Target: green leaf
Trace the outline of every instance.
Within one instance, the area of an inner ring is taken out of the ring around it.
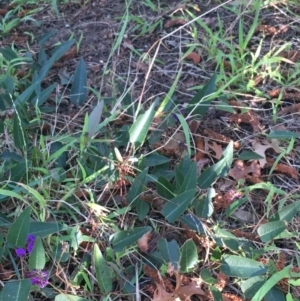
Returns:
[[[266,281],[266,277],[264,276],[257,276],[247,279],[247,280],[242,282],[241,287],[241,288],[247,299],[251,299],[260,288],[265,282]]]
[[[161,212],[170,223],[172,223],[176,221],[179,217],[187,208],[193,199],[196,192],[196,191],[197,190],[193,189],[184,192],[176,197],[167,202],[164,206]]]
[[[89,137],[93,137],[96,133],[98,130],[99,125],[101,120],[103,110],[104,102],[103,100],[97,104],[89,116],[88,123],[88,133]]]
[[[62,225],[52,222],[30,222],[29,233],[35,236],[44,237],[51,234],[56,233],[57,233],[62,230]]]
[[[180,272],[183,273],[187,273],[192,271],[197,264],[198,262],[198,257],[197,248],[193,240],[189,239],[191,240],[187,240],[182,247],[181,253],[180,264]]]
[[[59,294],[58,296],[57,294],[54,300],[57,301],[89,301],[91,300],[81,297],[68,294]]]
[[[218,280],[213,277],[211,273],[208,269],[205,268],[201,270],[200,275],[204,282],[208,284],[217,284]]]
[[[39,270],[43,269],[45,266],[46,261],[45,254],[45,249],[44,249],[42,241],[40,237],[36,237],[35,244],[34,242],[34,247],[31,254],[30,255],[29,260],[29,264],[30,270],[36,269]]]
[[[14,222],[9,229],[7,236],[7,240],[9,244],[10,244],[14,247],[24,247],[26,243],[27,236],[29,232],[30,217],[31,211],[31,207],[27,207],[18,217]]]
[[[259,235],[262,242],[268,242],[272,240],[278,235],[286,229],[286,224],[284,221],[280,220],[281,221],[275,221],[264,224],[261,225],[257,230],[258,235]]]
[[[190,228],[190,229],[195,231],[200,234],[205,234],[206,232],[203,226],[203,225],[197,216],[193,214],[189,213],[181,217],[181,222],[183,223]]]
[[[39,93],[36,97],[31,100],[31,104],[34,105],[41,106],[49,97],[53,91],[57,86],[57,83],[54,83]]]
[[[223,177],[227,175],[231,166],[233,158],[233,142],[231,141],[228,145],[224,152],[220,161],[207,169],[202,173],[198,179],[198,185],[199,185],[201,189],[206,189],[210,187],[215,181],[218,177]]]
[[[289,300],[288,297],[286,297],[281,289],[275,286],[268,291],[263,300],[266,301],[272,301],[276,300],[277,301],[287,301]],[[292,299],[292,301],[297,301],[297,299]]]
[[[76,69],[74,77],[70,94],[70,100],[74,105],[79,106],[83,104],[87,97],[87,76],[86,65],[82,57]]]
[[[28,300],[29,295],[31,287],[31,283],[30,279],[22,279],[24,280],[13,281],[9,281],[5,284],[2,292],[1,299],[3,301],[21,301]]]
[[[175,195],[174,195],[172,191],[173,189],[172,185],[170,183],[167,179],[162,176],[161,175],[158,179],[158,180],[156,183],[156,188],[159,195],[164,198],[168,200],[173,199]]]
[[[45,62],[39,73],[40,80],[42,81],[47,75],[49,71],[57,60],[59,60],[70,48],[74,43],[76,41],[73,39],[62,44],[55,49],[50,59]]]
[[[18,56],[16,52],[14,51],[9,47],[4,47],[6,48],[2,48],[1,47],[0,52],[7,61],[11,61],[15,59],[18,59]]]
[[[203,99],[206,97],[215,92],[216,89],[215,84],[217,76],[218,75],[214,74],[207,84],[190,100],[189,104],[192,105],[199,105],[194,111],[192,106],[192,108],[187,108],[188,113],[193,112],[193,115],[197,114],[202,116],[203,117],[206,113],[212,100],[213,99]]]
[[[40,83],[38,82],[36,82],[31,85],[23,92],[18,96],[14,103],[15,105],[16,106],[25,103],[32,95],[36,88]]]
[[[19,149],[25,149],[27,145],[28,141],[28,139],[26,131],[24,129],[23,120],[22,120],[20,115],[16,111],[13,118],[13,135],[15,146]]]
[[[283,139],[300,138],[300,134],[298,133],[293,132],[289,131],[272,131],[266,136],[270,139],[279,139],[277,140]]]
[[[9,218],[4,214],[0,212],[0,227],[8,227],[12,224],[12,220]]]
[[[128,192],[127,196],[127,200],[130,205],[132,204],[135,205],[134,203],[137,201],[137,197],[141,194],[145,185],[146,177],[148,173],[148,168],[145,168],[135,179],[131,186],[130,190]]]
[[[291,269],[291,266],[287,266],[287,267],[271,276],[261,287],[256,293],[252,299],[252,301],[261,301],[266,295],[278,282],[284,278],[289,278]],[[276,298],[272,300],[281,300]],[[270,300],[272,299],[267,299]]]
[[[196,162],[192,162],[190,166],[190,168],[188,172],[184,178],[184,180],[178,192],[178,194],[180,194],[188,190],[195,189],[197,185],[197,164]]]
[[[244,151],[240,154],[238,159],[243,160],[249,160],[262,159],[264,158],[255,152],[249,151]]]
[[[158,248],[162,257],[166,264],[167,263],[172,263],[172,266],[173,264],[175,270],[178,270],[178,265],[180,258],[180,250],[178,245],[176,241],[174,240],[173,240],[169,242],[165,239],[161,238],[158,242]]]
[[[254,260],[247,258],[235,255],[224,255],[223,258],[221,267],[221,271],[226,275],[232,277],[236,277],[247,278],[255,276],[261,275],[267,272],[268,268],[262,264]]]
[[[188,156],[191,157],[191,147],[190,136],[190,132],[189,127],[184,117],[180,114],[176,114],[176,115],[180,122],[183,129],[183,130],[185,137],[188,152]]]
[[[130,126],[129,133],[130,141],[135,147],[139,147],[143,144],[146,137],[152,121],[154,117],[155,113],[154,107],[155,109],[156,102],[154,102],[145,113],[138,116],[138,117],[131,127]]]
[[[270,218],[270,221],[281,220],[283,220],[287,222],[290,222],[300,209],[300,201],[298,201],[286,206],[275,214],[275,215]]]
[[[220,291],[214,286],[209,286],[209,288],[213,296],[213,300],[216,301],[222,301],[224,300]]]
[[[124,230],[117,233],[113,235],[112,242],[114,246],[116,252],[121,252],[124,248],[129,246],[133,244],[146,233],[153,230],[150,226],[146,226],[148,227],[137,227],[133,229],[129,230]]]
[[[214,188],[208,188],[206,197],[202,200],[200,200],[196,208],[196,214],[200,217],[205,218],[209,218],[212,214],[214,210],[212,200],[216,195],[215,190]]]
[[[145,219],[146,216],[150,210],[150,204],[140,199],[137,199],[134,204],[136,208],[138,217],[141,221]]]
[[[171,159],[159,154],[156,152],[149,154],[144,157],[143,158],[143,162],[145,165],[146,166],[155,166],[170,162]]]
[[[107,294],[111,292],[112,290],[112,281],[110,277],[110,273],[109,268],[99,248],[98,244],[95,244],[94,247],[94,258],[93,256],[94,262],[94,268],[96,273],[96,277],[100,290],[102,294]]]

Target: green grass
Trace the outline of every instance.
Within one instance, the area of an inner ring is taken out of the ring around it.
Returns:
[[[68,33],[56,39],[56,34],[40,32],[35,24],[42,24],[47,17],[70,20],[84,9],[87,15],[97,9],[88,1],[53,1],[13,1],[15,6],[1,19],[0,34],[5,47],[0,50],[0,203],[1,207],[0,220],[0,280],[3,285],[0,300],[161,300],[160,294],[173,300],[191,292],[203,299],[220,300],[227,296],[228,300],[298,300],[299,272],[299,219],[300,202],[298,198],[299,140],[297,115],[280,115],[282,107],[293,103],[283,103],[282,94],[273,100],[268,92],[276,87],[298,91],[298,61],[292,62],[283,55],[284,51],[297,48],[290,35],[272,36],[256,31],[260,24],[271,22],[272,13],[293,24],[298,3],[282,4],[279,11],[267,2],[256,0],[247,5],[213,2],[209,8],[187,4],[173,9],[167,1],[128,1],[123,3],[122,12],[104,20],[102,25],[115,34],[102,40],[106,51],[88,51],[91,30],[81,26],[80,33],[70,25]],[[186,19],[184,27],[165,28],[166,20],[178,18]],[[183,58],[192,51],[198,53],[202,60],[196,65]],[[17,37],[23,34],[31,38],[22,43],[10,41],[15,29]],[[260,155],[269,157],[264,167],[257,161],[260,148],[268,149]],[[75,46],[77,55],[68,61],[65,56]],[[30,7],[24,17],[17,15]],[[92,73],[98,63],[100,72]],[[85,25],[88,19],[83,18],[80,24]],[[100,8],[108,15],[109,8]],[[205,134],[212,129],[216,134]],[[194,280],[199,278],[200,286]]]

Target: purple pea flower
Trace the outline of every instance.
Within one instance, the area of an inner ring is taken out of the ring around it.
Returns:
[[[35,285],[41,288],[44,288],[48,283],[48,272],[45,270],[33,270],[31,271],[26,273],[26,277],[30,278],[32,285]]]
[[[27,250],[29,254],[31,254],[33,249],[36,237],[34,235],[30,234],[27,237]]]
[[[20,257],[20,258],[25,256],[26,254],[26,250],[23,248],[17,248],[15,251],[17,256]]]

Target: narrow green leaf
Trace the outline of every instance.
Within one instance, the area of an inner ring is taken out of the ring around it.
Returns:
[[[62,44],[55,49],[50,59],[45,62],[39,73],[40,80],[42,81],[47,75],[49,71],[52,67],[54,63],[62,57],[70,48],[74,43],[76,41],[73,39]]]
[[[26,190],[33,196],[34,196],[39,203],[41,207],[45,207],[46,205],[46,201],[42,195],[36,190],[29,186],[22,183],[17,183],[21,186]]]
[[[216,195],[215,190],[214,188],[208,188],[206,197],[202,200],[200,200],[196,208],[197,217],[198,216],[204,218],[209,218],[212,214],[214,210],[212,200]]]
[[[34,242],[34,247],[31,254],[30,255],[29,260],[29,264],[30,270],[36,269],[39,270],[43,269],[45,266],[46,261],[45,254],[45,249],[44,249],[42,241],[40,237],[36,237],[35,244]]]
[[[216,287],[211,285],[210,287],[209,285],[209,288],[213,296],[213,300],[216,301],[222,301],[224,300],[221,293]]]
[[[180,122],[183,129],[183,130],[185,137],[188,153],[189,157],[191,157],[191,149],[190,132],[189,127],[184,117],[180,114],[176,114],[176,115]]]
[[[135,229],[121,231],[113,235],[112,242],[114,246],[116,252],[121,252],[124,248],[129,246],[133,244],[146,233],[153,230],[150,226],[146,226],[148,227],[139,227],[133,228]]]
[[[193,114],[197,114],[202,116],[203,117],[206,113],[212,100],[212,99],[206,100],[208,99],[203,99],[206,97],[210,95],[216,91],[215,85],[217,76],[218,75],[214,74],[207,84],[189,101],[190,105],[197,105],[199,106],[194,110],[193,109],[193,106],[192,107],[187,109],[188,112],[190,112],[193,110]]]
[[[231,166],[233,157],[233,142],[231,141],[225,150],[221,159],[219,162],[213,165],[207,169],[202,173],[198,179],[198,185],[199,185],[201,189],[206,189],[210,187],[215,181],[218,177],[225,177],[227,174]]]
[[[52,222],[30,222],[29,233],[35,236],[44,237],[51,234],[56,233],[57,233],[62,229],[62,225]]]
[[[239,159],[242,160],[249,160],[262,159],[264,158],[255,152],[249,151],[244,151],[239,155]]]
[[[180,258],[180,250],[178,245],[176,241],[174,240],[173,240],[169,242],[165,239],[161,238],[158,242],[158,248],[162,257],[166,264],[167,263],[172,263],[173,266],[175,270],[178,270],[178,265]]]
[[[82,57],[76,69],[74,77],[70,94],[70,100],[74,105],[79,106],[83,104],[87,97],[87,76],[86,65]]]
[[[168,221],[172,223],[176,221],[180,216],[187,208],[193,199],[195,195],[196,190],[192,189],[184,192],[166,203],[161,212],[165,217]]]
[[[278,282],[284,278],[289,278],[291,269],[291,266],[288,266],[271,276],[261,287],[256,293],[252,299],[252,301],[261,301],[265,296]],[[277,300],[279,299],[275,299],[273,300]]]
[[[88,125],[88,133],[89,137],[93,137],[96,133],[98,130],[99,125],[101,120],[103,110],[104,102],[103,100],[97,104],[89,116]]]
[[[112,281],[110,277],[110,273],[109,268],[99,248],[98,244],[94,244],[94,254],[93,258],[94,260],[94,266],[96,274],[96,278],[101,292],[103,294],[107,294],[111,292],[112,290]]]
[[[198,257],[197,248],[193,240],[191,239],[189,240],[187,240],[182,247],[181,253],[180,264],[180,272],[183,273],[187,273],[192,271],[198,262]]]
[[[188,172],[184,178],[184,180],[178,192],[178,194],[180,194],[185,191],[193,189],[195,189],[197,185],[197,164],[196,162],[192,162],[190,166],[190,168]]]
[[[138,117],[129,130],[130,141],[134,146],[139,147],[143,144],[146,137],[152,121],[154,117],[155,113],[154,107],[155,109],[156,102],[154,102],[145,113],[138,116]]]
[[[276,139],[280,140],[283,139],[300,138],[300,134],[298,133],[293,132],[289,131],[272,131],[266,136],[270,139]]]
[[[139,220],[143,221],[148,213],[149,213],[150,209],[150,205],[149,203],[144,201],[140,199],[137,199],[134,204],[136,208],[137,213]]]
[[[128,192],[127,196],[127,200],[130,205],[133,204],[134,204],[137,199],[137,197],[141,194],[146,183],[145,184],[147,173],[148,175],[148,168],[145,168],[135,179],[131,186],[130,190]]]
[[[162,176],[161,175],[158,179],[158,180],[156,183],[156,188],[159,195],[164,198],[168,200],[169,200],[173,199],[175,195],[174,195],[172,191],[173,189],[172,185],[170,183],[167,179]]]
[[[221,267],[221,271],[226,275],[232,277],[236,277],[247,278],[255,276],[261,275],[267,272],[268,268],[262,264],[254,260],[247,258],[235,255],[225,255],[223,258]]]
[[[85,299],[87,298],[72,295],[68,294],[59,294],[58,296],[57,294],[54,300],[57,301],[90,301],[90,299]]]
[[[242,291],[245,295],[246,298],[251,299],[260,288],[266,281],[266,277],[264,276],[253,276],[255,277],[250,277],[250,278],[242,282],[241,287]]]
[[[200,234],[205,234],[206,232],[203,226],[203,225],[197,216],[193,214],[189,213],[181,217],[181,222],[183,223],[190,228],[190,229],[195,231]]]
[[[24,280],[13,281],[9,281],[5,284],[2,292],[1,299],[3,301],[21,301],[28,300],[29,295],[31,286],[31,282],[30,279],[22,279]]]
[[[300,201],[298,201],[286,206],[275,214],[275,215],[270,218],[270,221],[277,220],[282,220],[288,222],[290,222],[300,209]]]
[[[27,207],[18,217],[14,222],[9,229],[8,233],[7,238],[8,243],[12,245],[14,247],[24,247],[26,243],[27,236],[29,232],[30,217],[31,211],[31,207]]]
[[[208,284],[217,284],[218,282],[216,278],[214,278],[209,270],[205,268],[201,270],[200,275],[204,282],[206,282]]]
[[[261,225],[257,230],[258,235],[259,235],[261,240],[266,243],[272,240],[278,235],[286,229],[286,224],[284,221],[280,220],[281,221],[275,221],[264,224]]]
[[[18,149],[22,149],[26,148],[28,141],[28,139],[26,131],[24,129],[23,122],[19,114],[17,112],[14,114],[13,121],[13,136],[15,145]]]
[[[38,82],[36,82],[31,85],[23,92],[18,96],[14,103],[16,107],[17,106],[21,104],[24,104],[30,97],[33,93],[38,85],[41,84]]]
[[[56,88],[57,84],[58,83],[54,83],[39,93],[36,97],[31,100],[31,104],[34,105],[41,106],[49,97],[55,88]]]

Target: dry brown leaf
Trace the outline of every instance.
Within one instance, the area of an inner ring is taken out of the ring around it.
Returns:
[[[222,297],[223,301],[244,301],[244,299],[242,299],[242,298],[231,293],[222,293]]]
[[[260,177],[261,173],[260,171],[261,167],[257,162],[257,160],[253,160],[250,164],[250,165],[245,164],[245,162],[241,160],[236,160],[234,163],[234,167],[230,169],[228,175],[235,179],[235,180],[244,179],[246,175],[251,174],[256,177]]]
[[[203,301],[207,300],[207,293],[203,291],[201,287],[202,283],[202,279],[191,279],[191,282],[187,285],[183,285],[183,277],[169,264],[168,267],[168,272],[170,275],[175,274],[176,280],[176,287],[173,292],[167,292],[164,288],[161,283],[156,283],[157,288],[154,294],[152,301],[191,301],[190,297],[194,295],[198,296],[199,300]]]
[[[192,134],[196,134],[200,124],[201,124],[201,121],[197,120],[193,120],[188,123],[189,127],[190,130]]]
[[[140,239],[138,239],[137,243],[139,248],[141,252],[147,252],[149,248],[149,244],[148,244],[150,239],[152,235],[151,231],[149,231],[143,235]]]
[[[264,127],[260,124],[259,120],[259,116],[253,113],[255,112],[252,111],[247,111],[249,112],[238,114],[233,114],[229,117],[229,121],[232,122],[239,124],[241,123],[248,124],[252,127],[253,131],[253,133],[259,133]]]
[[[282,108],[278,113],[279,116],[283,116],[293,113],[300,112],[300,103],[296,103],[298,104],[293,104],[293,105]]]
[[[183,58],[183,59],[193,61],[194,64],[196,65],[200,63],[201,57],[196,52],[192,52],[190,53]]]
[[[165,29],[175,26],[181,26],[186,24],[188,22],[184,19],[180,18],[175,18],[177,19],[172,19],[166,22],[164,28],[167,28]]]
[[[207,135],[208,138],[216,140],[218,142],[225,144],[229,144],[232,140],[229,138],[221,134],[217,133],[212,130],[208,129],[204,129],[204,134]],[[239,150],[240,146],[239,142],[234,142],[234,148]]]
[[[214,141],[212,141],[210,145],[210,143],[208,143],[208,147],[214,151],[215,152],[215,156],[213,156],[217,159],[220,159],[222,157],[223,151],[222,147]]]
[[[60,62],[65,62],[70,60],[76,57],[77,53],[77,48],[78,47],[74,46],[61,57]]]
[[[185,137],[183,132],[177,132],[170,138],[168,138],[165,144],[158,143],[154,144],[154,147],[157,148],[157,151],[168,157],[175,157],[177,158],[182,156],[186,151],[185,146],[184,148],[185,142]]]
[[[196,140],[196,156],[195,158],[197,162],[204,158],[205,156],[206,151],[205,150],[205,146],[204,139],[201,137],[197,137]]]
[[[256,153],[263,157],[263,159],[259,159],[260,166],[263,168],[267,162],[266,157],[265,151],[270,148],[272,148],[276,151],[274,152],[280,153],[281,151],[279,147],[279,141],[276,139],[271,139],[272,142],[270,144],[267,140],[266,143],[264,145],[257,141],[256,141],[252,143],[253,149]]]

